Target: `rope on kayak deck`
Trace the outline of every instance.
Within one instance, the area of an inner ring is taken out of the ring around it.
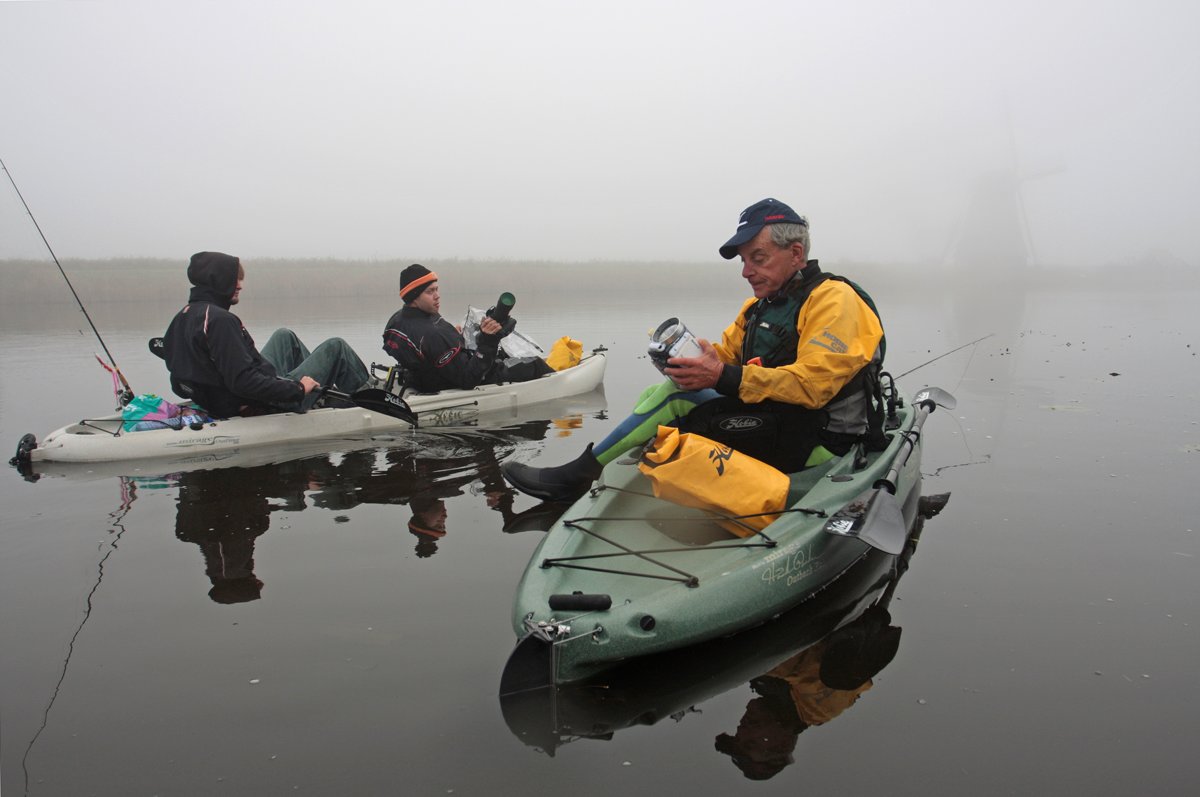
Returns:
[[[76,424],[117,438],[121,435],[123,419],[103,418],[101,419],[82,419]],[[101,423],[116,424],[116,429],[112,430],[96,425]]]
[[[543,559],[540,568],[559,567],[679,582],[691,587],[699,586],[699,577],[651,557],[650,554],[697,552],[743,548],[774,548],[778,543],[761,531],[739,521],[749,518],[797,512],[827,518],[826,512],[802,507],[795,507],[775,512],[730,516],[715,510],[697,508],[719,520],[731,521],[762,538],[763,542],[733,542],[724,544],[635,550],[605,536],[582,524],[588,521],[645,522],[645,517],[639,516],[596,517],[588,516],[562,520],[565,526],[585,533],[618,549],[618,552]],[[643,573],[573,563],[589,560],[612,558],[623,556],[634,556],[677,575]],[[607,489],[639,496],[654,498],[652,494],[605,485],[594,489],[593,493]],[[656,517],[655,522],[697,522],[696,516]]]

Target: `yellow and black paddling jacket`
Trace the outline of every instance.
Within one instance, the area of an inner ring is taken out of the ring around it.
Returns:
[[[734,323],[725,330],[715,349],[725,366],[716,390],[751,404],[770,399],[828,413],[825,431],[840,435],[865,436],[883,354],[883,329],[879,316],[851,281],[821,271],[816,260],[811,260],[776,295],[763,299],[747,299]]]

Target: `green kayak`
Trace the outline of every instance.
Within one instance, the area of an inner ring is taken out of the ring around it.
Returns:
[[[954,407],[953,396],[937,388],[925,388],[907,404],[897,401],[887,420],[889,445],[878,453],[854,449],[846,455],[792,475],[786,511],[757,534],[743,538],[732,535],[720,522],[730,517],[657,499],[633,456],[608,464],[593,488],[562,515],[535,550],[516,591],[512,620],[519,639],[501,678],[501,694],[582,680],[623,662],[723,637],[764,623],[824,589],[875,548],[897,556],[916,517],[920,490],[920,432],[925,419],[937,406]]]
[[[524,743],[552,756],[561,745],[583,739],[608,740],[623,729],[660,724],[670,725],[693,713],[705,713],[701,705],[724,693],[746,685],[772,705],[773,717],[810,717],[798,699],[818,695],[821,705],[845,705],[848,694],[857,695],[892,659],[900,645],[901,629],[893,625],[888,607],[917,547],[924,522],[939,513],[949,500],[949,494],[921,497],[917,518],[902,554],[896,557],[874,549],[846,573],[816,595],[770,621],[745,632],[658,655],[633,659],[586,681],[500,696],[502,714],[512,733]],[[772,689],[796,677],[823,686],[817,692]],[[754,746],[762,740],[759,733],[737,740]],[[761,725],[750,721],[748,727],[761,731]]]

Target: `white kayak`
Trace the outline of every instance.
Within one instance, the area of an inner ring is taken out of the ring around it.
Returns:
[[[411,425],[398,417],[358,407],[340,408],[324,407],[301,413],[289,412],[211,421],[198,427],[168,428],[131,432],[123,431],[121,413],[79,421],[56,430],[27,450],[28,462],[110,462],[215,453],[409,429]],[[420,428],[465,424],[481,416],[514,412],[519,408],[594,391],[602,384],[606,361],[603,350],[596,350],[574,367],[526,382],[485,385],[469,390],[449,390],[436,393],[405,393],[403,397],[409,408],[417,415]]]

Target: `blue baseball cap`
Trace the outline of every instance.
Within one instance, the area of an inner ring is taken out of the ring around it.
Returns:
[[[745,209],[740,215],[736,233],[718,250],[723,259],[733,259],[737,254],[738,248],[755,237],[764,226],[779,223],[789,223],[807,226],[807,221],[787,205],[773,198],[766,198]]]

